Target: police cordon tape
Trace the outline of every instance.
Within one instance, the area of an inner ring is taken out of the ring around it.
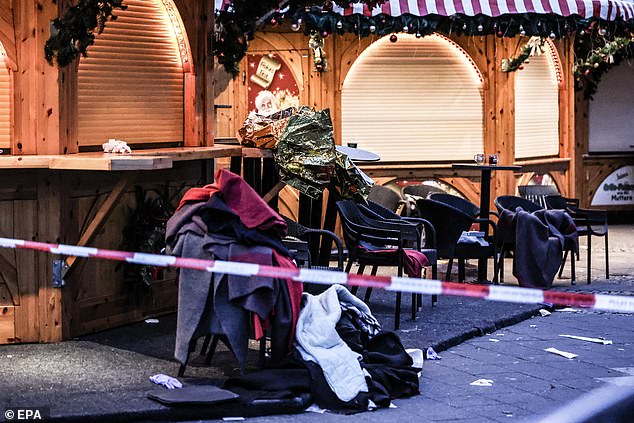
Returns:
[[[153,266],[195,269],[212,273],[281,278],[295,281],[329,285],[336,284],[364,287],[380,288],[388,290],[429,295],[444,295],[479,298],[494,301],[530,304],[550,303],[554,305],[584,307],[604,311],[634,313],[634,297],[585,293],[569,293],[528,288],[492,285],[476,285],[406,277],[359,275],[342,272],[301,268],[293,269],[239,262],[182,258],[173,256],[111,250],[60,244],[54,244],[6,238],[0,238],[0,248],[37,250],[65,256],[90,257]]]

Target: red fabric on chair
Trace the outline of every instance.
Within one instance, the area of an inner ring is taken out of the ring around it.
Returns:
[[[249,229],[257,228],[264,231],[272,229],[282,235],[286,235],[286,223],[282,217],[272,209],[268,205],[247,183],[242,177],[224,169],[218,169],[215,174],[215,182],[200,188],[192,188],[186,192],[181,200],[177,210],[181,208],[188,203],[205,201],[215,195],[220,195],[228,207],[239,216],[242,223]]]

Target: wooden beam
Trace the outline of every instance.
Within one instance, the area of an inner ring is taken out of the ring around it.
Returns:
[[[19,305],[20,301],[19,291],[17,279],[17,270],[4,256],[0,255],[0,272],[11,295],[12,299],[14,305]]]
[[[114,208],[119,202],[119,200],[136,177],[136,173],[125,173],[113,188],[88,226],[80,238],[77,244],[79,246],[85,246],[90,243],[94,236],[102,227]],[[66,259],[66,263],[69,271],[77,259],[74,255]]]

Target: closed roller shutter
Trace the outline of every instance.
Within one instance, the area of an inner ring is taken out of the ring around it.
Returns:
[[[95,44],[88,49],[88,56],[81,59],[79,67],[79,146],[99,145],[111,138],[121,139],[131,144],[183,141],[183,128],[184,76],[177,43],[170,20],[160,0],[128,0],[124,3],[129,7],[124,11],[115,11],[119,19],[107,22],[104,32],[96,37]]]
[[[523,69],[516,72],[515,77],[515,158],[521,158],[555,156],[559,154],[559,97],[558,84],[554,61],[554,49],[548,41],[545,45],[546,49],[544,54],[532,56]]]
[[[483,102],[481,77],[464,51],[447,39],[437,35],[420,38],[407,34],[399,34],[397,43],[391,43],[387,36],[373,44],[356,60],[345,80],[342,91],[342,143],[357,142],[359,148],[367,149],[378,153],[383,161],[430,161],[471,160],[475,154],[483,151]]]
[[[11,145],[11,99],[10,74],[3,55],[0,55],[0,149],[8,149]]]

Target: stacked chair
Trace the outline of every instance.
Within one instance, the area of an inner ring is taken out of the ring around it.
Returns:
[[[420,258],[422,239],[420,228],[421,221],[415,222],[409,221],[395,214],[390,214],[390,218],[383,218],[374,211],[385,213],[385,209],[378,209],[376,203],[366,208],[350,200],[337,201],[337,207],[341,220],[343,235],[348,251],[348,261],[345,272],[350,272],[353,262],[359,263],[358,274],[362,274],[367,266],[372,266],[371,274],[376,275],[379,266],[397,267],[398,276],[402,276],[406,265],[406,260],[414,263],[412,269],[416,269],[419,278],[423,269],[418,269],[416,258]],[[401,292],[396,292],[396,300],[394,330],[397,330],[400,326]],[[412,317],[415,318],[419,297],[412,293]],[[433,227],[429,226],[429,243],[433,243]]]

